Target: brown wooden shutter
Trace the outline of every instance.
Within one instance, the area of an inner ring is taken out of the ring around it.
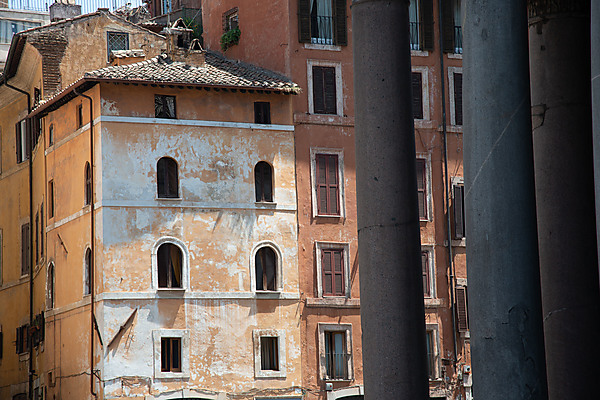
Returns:
[[[324,83],[324,72],[322,67],[313,66],[313,97],[314,113],[319,114],[325,113],[325,106]]]
[[[442,18],[443,44],[443,51],[449,53],[454,53],[454,30],[453,5],[453,0],[443,0],[441,13]]]
[[[464,185],[454,185],[453,188],[454,196],[453,200],[454,216],[454,238],[461,239],[465,237],[465,231],[464,208]]]
[[[25,137],[26,143],[25,152],[26,156],[25,159],[29,159],[31,155],[32,146],[31,139],[33,130],[32,121],[31,119],[25,119],[23,124],[22,129],[25,128],[26,134],[25,132]]]
[[[462,73],[454,73],[454,89],[455,111],[455,125],[463,125],[462,99]]]
[[[423,119],[423,110],[422,87],[422,76],[420,72],[412,72],[412,100],[413,118],[418,119]]]
[[[422,251],[421,254],[422,273],[423,281],[423,291],[425,297],[431,297],[430,284],[429,260],[429,253],[426,251]]]
[[[417,159],[416,162],[417,188],[418,196],[419,218],[423,220],[428,218],[427,213],[427,202],[426,179],[425,160],[421,159]]]
[[[346,4],[346,0],[333,0],[334,2],[335,33],[335,44],[345,46],[347,45],[347,27]]]
[[[457,315],[457,325],[459,332],[465,332],[469,330],[468,323],[467,298],[467,291],[466,287],[457,287],[456,290]]]
[[[337,107],[336,84],[335,67],[324,67],[324,89],[325,111],[326,114],[337,114]]]
[[[21,249],[22,252],[21,257],[21,275],[25,275],[29,273],[30,259],[30,227],[28,223],[22,226],[21,244],[22,242]]]
[[[21,163],[23,161],[21,151],[22,146],[21,137],[21,124],[20,122],[15,125],[16,139],[16,147],[15,145],[16,151],[16,157],[17,163]]]
[[[421,21],[422,29],[422,36],[423,38],[422,49],[428,51],[433,51],[434,47],[434,29],[433,6],[433,0],[420,0]]]
[[[300,43],[310,43],[311,39],[310,28],[310,0],[298,0],[298,35]]]

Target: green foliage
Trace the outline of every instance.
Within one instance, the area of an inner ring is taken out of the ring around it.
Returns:
[[[183,18],[183,21],[187,28],[191,29],[193,30],[192,39],[196,38],[197,39],[201,39],[201,36],[203,32],[203,26],[195,20],[191,18],[187,17],[188,18]]]
[[[225,51],[230,47],[239,43],[239,41],[241,34],[239,27],[234,28],[228,31],[223,34],[220,40],[221,48],[224,52]]]

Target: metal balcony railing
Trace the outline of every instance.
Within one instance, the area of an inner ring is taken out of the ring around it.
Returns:
[[[454,29],[454,44],[455,50],[454,48],[454,53],[458,54],[462,54],[463,50],[462,45],[462,27],[460,26],[455,26]]]
[[[311,17],[311,43],[316,44],[325,44],[330,45],[334,44],[333,39],[333,16],[323,16],[315,15]]]
[[[420,37],[420,27],[418,22],[411,22],[409,23],[410,35],[410,46],[411,50],[421,50]]]
[[[350,359],[351,355],[347,353],[328,353],[325,355],[326,359],[326,379],[331,380],[345,380],[349,379],[348,362]]]

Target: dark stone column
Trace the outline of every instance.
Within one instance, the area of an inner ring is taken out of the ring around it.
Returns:
[[[591,66],[592,104],[594,155],[595,184],[596,202],[596,222],[598,250],[600,258],[600,234],[597,232],[600,227],[600,0],[592,0],[591,11]],[[600,266],[600,259],[599,260],[599,268]]]
[[[468,283],[474,399],[481,400],[546,399],[546,385],[539,282],[529,88],[526,0],[467,0],[465,7],[463,74],[464,78],[464,153]]]
[[[420,238],[416,183],[415,148],[411,102],[411,71],[409,41],[408,0],[355,0],[352,6],[354,66],[355,128],[356,137],[358,225],[363,359],[365,394],[366,400],[428,399],[428,386],[423,295],[420,261]]]
[[[597,397],[596,389],[590,383],[597,379],[600,346],[595,345],[600,327],[600,304],[596,231],[590,77],[590,0],[529,0],[529,39],[531,71],[531,93],[538,235],[549,399],[559,400]]]

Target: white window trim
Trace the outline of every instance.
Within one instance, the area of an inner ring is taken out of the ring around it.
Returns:
[[[265,293],[279,293],[283,291],[282,267],[284,262],[283,255],[277,244],[271,241],[265,240],[266,241],[261,241],[256,244],[251,251],[250,262],[251,291],[258,294]],[[256,291],[256,282],[255,257],[258,250],[263,247],[268,247],[272,249],[275,253],[276,259],[276,286],[275,291],[269,290]]]
[[[353,370],[352,331],[352,324],[336,324],[318,323],[319,357],[319,370],[321,379],[325,381],[351,381],[354,379]],[[325,345],[325,331],[345,332],[346,336],[346,351],[350,356],[347,362],[348,380],[334,379],[336,380],[327,379]]]
[[[345,209],[345,194],[344,163],[344,153],[343,149],[337,149],[313,147],[310,150],[311,183],[312,201],[312,217],[333,218],[346,218]],[[316,179],[316,154],[330,154],[338,156],[339,201],[340,211],[340,215],[330,215],[318,214],[318,210],[316,184],[317,180]]]
[[[153,340],[154,370],[154,378],[188,378],[190,375],[189,359],[190,353],[190,337],[189,330],[185,329],[160,329],[152,331]],[[161,371],[161,351],[162,353],[161,340],[163,337],[168,338],[181,338],[181,352],[180,356],[181,368],[181,372],[165,372]]]
[[[416,158],[425,160],[425,174],[427,197],[426,201],[427,213],[427,219],[420,219],[420,221],[425,221],[430,222],[433,220],[432,201],[432,192],[431,161],[431,153],[426,153],[416,152]]]
[[[319,115],[333,115],[344,116],[343,103],[343,95],[342,91],[343,85],[341,63],[328,61],[314,60],[309,59],[307,62],[307,87],[308,89],[307,94],[308,98],[309,114],[315,114],[314,109],[313,86],[313,74],[312,72],[313,66],[334,67],[336,76],[336,114],[316,114]]]
[[[189,253],[186,245],[180,240],[174,237],[165,236],[157,240],[154,244],[151,255],[152,277],[152,288],[158,291],[180,291],[189,289]],[[166,243],[174,244],[179,247],[182,252],[182,288],[159,288],[158,283],[158,262],[157,255],[159,247]]]
[[[350,298],[350,281],[349,277],[350,269],[350,262],[349,258],[350,252],[348,243],[334,242],[315,242],[315,257],[317,269],[317,297],[325,299],[336,299],[342,296],[323,296],[322,268],[321,251],[327,249],[343,249],[343,265],[345,294],[344,298]]]
[[[285,331],[276,329],[254,329],[253,334],[254,360],[255,378],[279,378],[286,377],[286,348]],[[261,370],[261,337],[278,337],[278,343],[279,369],[278,371],[266,370]]]
[[[440,343],[439,328],[438,324],[426,324],[426,332],[433,332],[434,352],[434,358],[435,356],[434,364],[435,370],[433,374],[434,380],[440,379],[440,361],[441,363],[439,351],[440,347]]]
[[[55,299],[56,291],[56,267],[54,261],[50,260],[47,265],[46,278],[46,310],[51,310],[55,308],[56,304],[56,297]],[[53,289],[52,298],[52,303],[51,307],[49,306],[50,294],[50,286],[51,280],[50,273],[51,269],[53,272],[53,277],[52,275],[53,280],[52,285]]]
[[[456,116],[454,94],[455,93],[454,88],[454,73],[458,73],[462,74],[462,67],[448,67],[448,79],[449,91],[450,115],[450,122],[452,126],[458,127],[462,129],[462,125],[456,125]]]
[[[327,396],[326,400],[335,400],[339,399],[342,400],[347,397],[354,396],[364,396],[364,386],[360,385],[356,386],[347,387],[343,388],[335,389],[331,391],[327,391]]]
[[[430,110],[429,89],[428,76],[429,72],[429,68],[425,66],[412,66],[412,72],[419,72],[421,75],[421,84],[423,109],[423,119],[415,119],[415,121],[426,121],[430,120]]]
[[[437,299],[436,286],[435,272],[434,251],[434,245],[421,245],[421,251],[424,251],[428,253],[428,266],[430,277],[430,290],[431,296],[425,296],[426,299]]]

